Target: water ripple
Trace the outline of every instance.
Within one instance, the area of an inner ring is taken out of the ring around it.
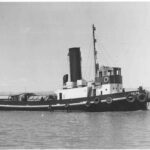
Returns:
[[[119,148],[117,149],[126,148],[150,148],[150,111],[119,112],[105,112],[97,113],[77,112],[73,112],[69,113],[65,112],[42,112],[20,111],[0,111],[0,148],[63,148],[92,148]]]

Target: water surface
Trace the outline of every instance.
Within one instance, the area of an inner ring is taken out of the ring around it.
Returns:
[[[150,148],[150,111],[144,111],[122,112],[100,112],[96,113],[92,112],[46,112],[34,111],[36,112],[28,111],[0,111],[0,149],[7,148],[78,148],[116,148]]]

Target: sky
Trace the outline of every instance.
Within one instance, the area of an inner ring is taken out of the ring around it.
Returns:
[[[58,2],[56,3],[52,2],[38,3],[34,2],[30,3],[8,2],[7,3],[1,2],[0,5],[0,81],[0,91],[14,92],[19,91],[52,91],[62,87],[62,78],[64,74],[69,73],[69,60],[67,55],[70,47],[80,47],[82,58],[82,75],[85,80],[92,80],[94,77],[93,51],[92,38],[92,24],[96,25],[96,34],[97,42],[96,46],[98,53],[98,60],[101,65],[117,66],[122,68],[123,83],[125,88],[137,88],[141,85],[145,87],[150,87],[150,18],[150,2],[79,2]]]

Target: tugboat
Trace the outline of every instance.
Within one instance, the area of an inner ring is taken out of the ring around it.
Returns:
[[[96,44],[95,31],[96,29],[94,25],[92,26],[93,36],[93,44],[94,62],[95,76],[94,81],[87,81],[82,78],[81,63],[81,53],[79,47],[74,47],[69,49],[70,74],[70,82],[68,79],[69,77],[67,73],[63,77],[63,85],[62,89],[57,90],[54,94],[43,96],[37,95],[34,93],[25,93],[17,95],[12,95],[7,99],[0,100],[0,110],[48,110],[53,111],[57,110],[76,111],[90,111],[94,112],[109,111],[124,111],[143,110],[147,110],[147,104],[149,103],[150,99],[149,93],[140,86],[137,90],[131,91],[127,91],[123,88],[121,71],[121,67],[117,67],[101,66],[100,68],[97,62],[97,57]]]

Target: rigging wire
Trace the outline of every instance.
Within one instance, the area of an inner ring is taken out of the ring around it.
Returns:
[[[102,42],[100,43],[102,44],[100,44],[103,50],[102,53],[103,51],[104,57],[104,58],[108,59],[105,61],[107,61],[109,66],[116,66],[118,64],[114,58],[113,58],[104,46]],[[107,57],[106,58],[106,56],[107,56]]]

